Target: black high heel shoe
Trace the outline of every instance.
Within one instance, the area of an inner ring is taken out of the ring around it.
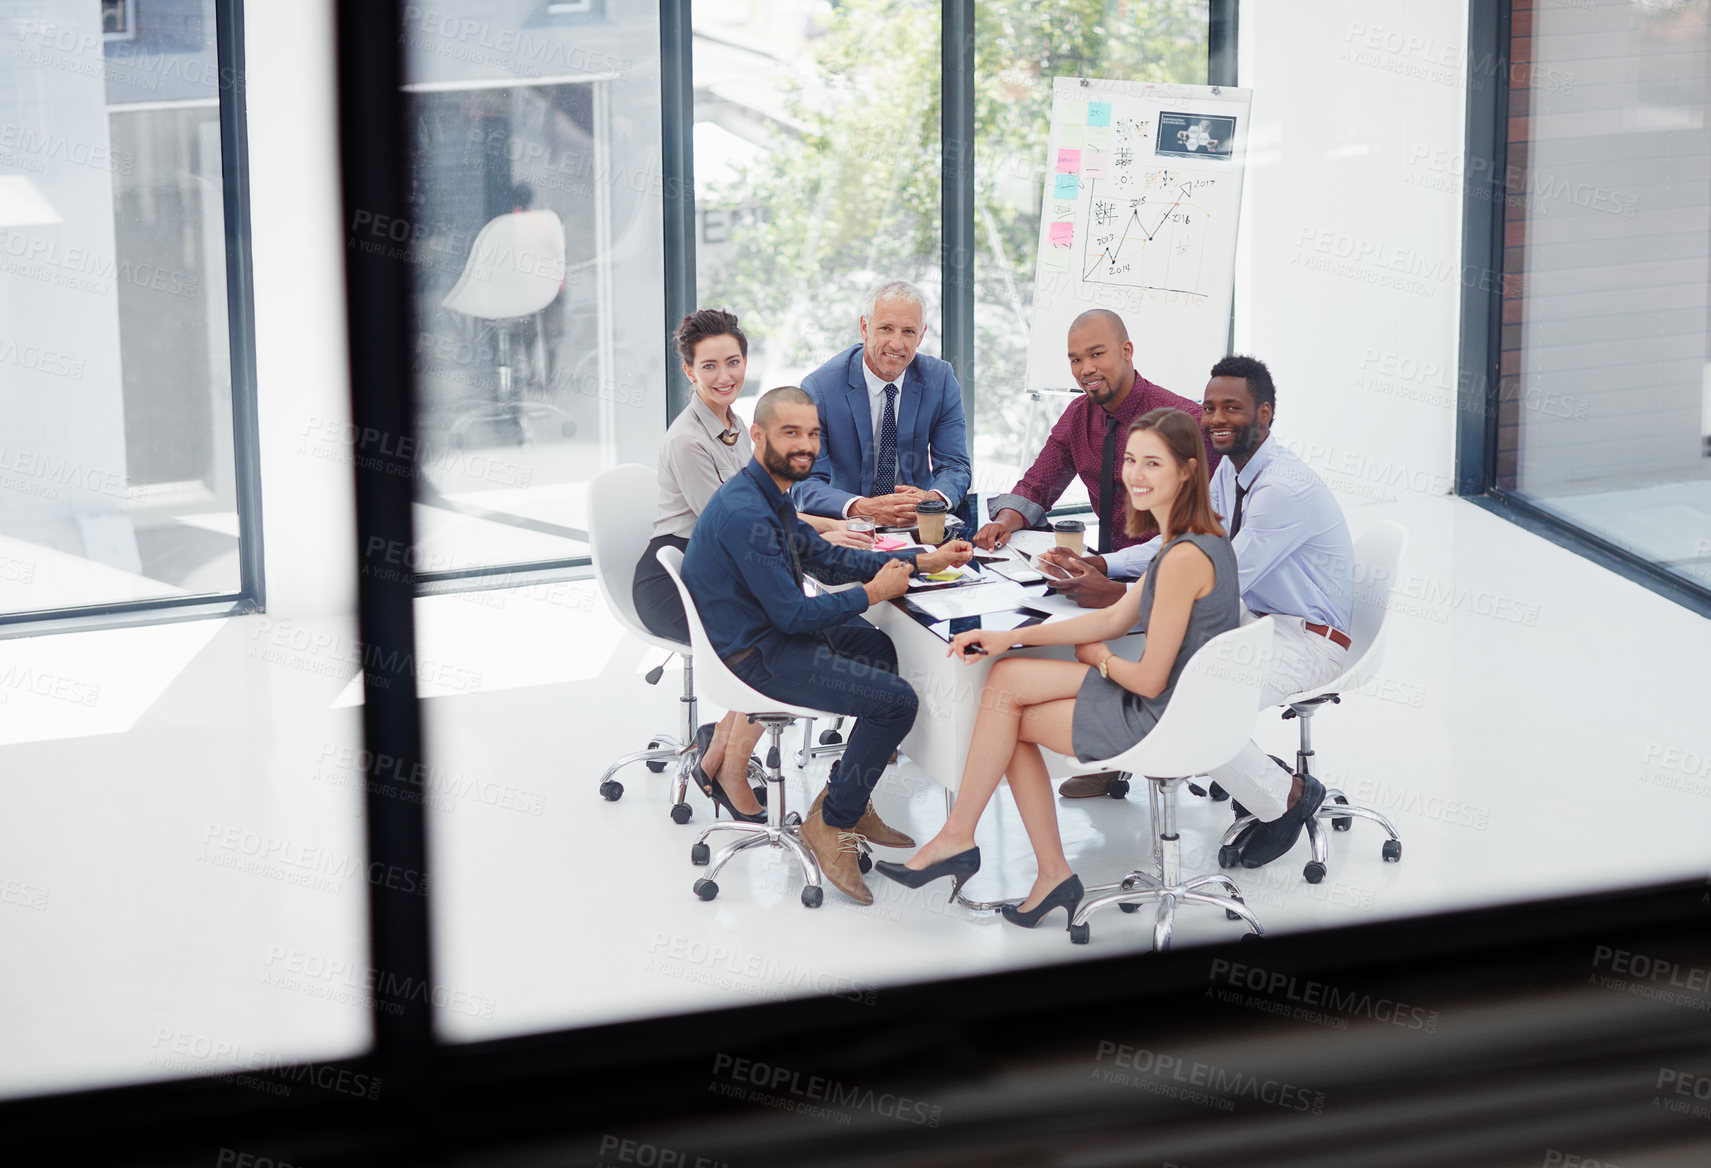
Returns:
[[[873,870],[906,887],[917,888],[946,875],[953,877],[950,899],[953,904],[963,884],[980,870],[980,850],[977,846],[956,854],[920,870],[910,869],[903,863],[880,861],[873,864]]]
[[[700,759],[710,746],[716,727],[714,723],[706,723],[697,728],[695,739],[697,758],[692,770],[692,776],[697,786],[714,805],[714,816],[717,820],[721,806],[736,821],[754,823],[766,822],[766,812],[764,808],[758,813],[743,813],[734,808],[726,794],[714,778],[708,775],[700,765]]]
[[[1017,906],[1005,905],[1001,907],[1001,914],[1006,921],[1027,928],[1034,928],[1047,913],[1061,906],[1066,910],[1066,918],[1072,921],[1084,893],[1084,889],[1078,875],[1073,875],[1058,885],[1032,910],[1022,911]]]

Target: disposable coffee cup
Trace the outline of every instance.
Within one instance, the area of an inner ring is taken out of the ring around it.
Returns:
[[[1078,555],[1084,554],[1084,540],[1085,524],[1077,520],[1061,520],[1054,523],[1055,544]]]
[[[915,512],[918,537],[921,543],[936,546],[945,540],[946,516],[949,509],[948,504],[942,500],[934,498],[921,501],[916,505]]]

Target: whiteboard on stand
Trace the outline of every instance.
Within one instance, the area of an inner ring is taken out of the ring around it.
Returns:
[[[1073,386],[1065,356],[1068,327],[1076,316],[1090,308],[1109,308],[1121,316],[1135,345],[1134,362],[1140,375],[1193,401],[1200,398],[1211,366],[1226,353],[1231,315],[1236,244],[1251,90],[1060,77],[1054,80],[1046,180],[1039,233],[1027,375],[1029,390]]]

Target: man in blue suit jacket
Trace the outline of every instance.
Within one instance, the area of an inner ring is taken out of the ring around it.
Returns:
[[[949,363],[916,352],[923,335],[923,299],[917,288],[903,281],[887,281],[869,292],[860,321],[863,343],[841,353],[807,376],[801,386],[815,399],[824,442],[810,477],[796,487],[792,497],[799,511],[830,517],[864,516],[889,527],[913,524],[915,504],[934,493],[943,498],[954,513],[961,510],[971,477],[961,390]]]

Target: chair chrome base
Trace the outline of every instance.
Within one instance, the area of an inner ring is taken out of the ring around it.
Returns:
[[[704,830],[691,849],[691,863],[707,865],[707,872],[693,884],[693,890],[703,901],[712,901],[719,893],[716,876],[730,860],[740,853],[761,847],[782,849],[795,860],[805,882],[799,898],[805,907],[816,908],[822,904],[824,895],[817,860],[800,838],[801,816],[787,812],[780,746],[783,730],[794,720],[789,714],[750,715],[751,720],[763,724],[769,737],[766,778],[769,788],[766,823],[716,822]],[[727,844],[716,854],[710,854],[708,840],[717,832],[735,832],[738,838]]]
[[[1389,837],[1382,846],[1382,858],[1388,862],[1399,862],[1403,846],[1399,834],[1389,819],[1375,810],[1351,804],[1341,789],[1327,788],[1324,800],[1313,818],[1305,824],[1312,856],[1303,869],[1304,878],[1311,884],[1321,883],[1328,870],[1328,842],[1321,822],[1330,819],[1333,830],[1348,831],[1356,817],[1379,824]],[[1341,701],[1338,694],[1326,694],[1290,705],[1283,717],[1300,719],[1300,746],[1297,753],[1296,774],[1311,775],[1315,755],[1311,743],[1311,719],[1318,706]],[[1228,850],[1248,827],[1257,821],[1256,817],[1248,816],[1233,823],[1220,840],[1220,863],[1231,857]]]
[[[970,899],[959,888],[953,893],[952,901],[960,907],[971,912],[996,914],[1005,906],[1018,906],[1025,902],[1025,896],[991,901],[978,901]],[[945,793],[946,811],[948,816],[955,802],[956,794],[947,787]]]
[[[692,809],[686,800],[692,768],[700,760],[694,744],[698,722],[698,704],[695,694],[692,656],[684,654],[683,659],[683,692],[679,699],[684,715],[682,737],[669,734],[654,734],[648,748],[627,754],[609,766],[602,775],[598,788],[600,795],[608,801],[617,801],[624,793],[623,784],[614,778],[618,770],[638,762],[645,762],[652,771],[662,773],[669,767],[675,767],[673,803],[670,814],[674,822],[686,824],[692,816]]]
[[[1229,919],[1245,921],[1254,937],[1263,935],[1264,929],[1242,900],[1239,887],[1228,877],[1216,872],[1183,880],[1180,874],[1180,838],[1177,831],[1174,795],[1183,778],[1148,779],[1156,790],[1152,802],[1155,815],[1157,841],[1154,854],[1159,866],[1156,873],[1133,871],[1116,885],[1095,886],[1080,904],[1069,925],[1070,941],[1081,945],[1090,941],[1089,917],[1113,903],[1132,913],[1142,904],[1157,904],[1153,927],[1153,950],[1164,951],[1170,944],[1177,907],[1195,905],[1223,908]],[[1204,891],[1209,888],[1222,888],[1225,894]]]

